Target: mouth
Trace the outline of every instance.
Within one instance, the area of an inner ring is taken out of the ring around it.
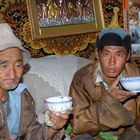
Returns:
[[[111,73],[115,73],[116,71],[116,69],[114,68],[108,68],[108,72]]]
[[[5,79],[3,82],[7,85],[13,85],[17,84],[17,81],[12,79]]]

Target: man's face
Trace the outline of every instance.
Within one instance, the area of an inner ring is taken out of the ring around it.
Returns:
[[[103,71],[103,74],[105,79],[110,78],[116,78],[123,70],[126,62],[128,58],[128,54],[125,48],[120,46],[105,46],[102,51],[99,51],[98,56],[98,58],[100,62],[102,71]]]
[[[5,90],[10,90],[15,88],[19,82],[22,76],[23,72],[23,59],[22,54],[20,49],[16,48],[10,48],[3,51],[0,51],[0,88],[1,88]]]

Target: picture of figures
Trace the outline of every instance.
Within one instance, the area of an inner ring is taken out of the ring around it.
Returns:
[[[129,0],[129,8],[128,12],[129,18],[129,29],[132,39],[132,44],[139,44],[140,46],[140,0]]]
[[[132,51],[131,49],[132,55],[132,60],[139,60],[140,62],[140,44],[132,44]]]
[[[27,7],[30,24],[31,29],[31,33],[32,39],[48,38],[60,36],[69,35],[74,35],[78,34],[98,32],[102,29],[104,28],[104,20],[102,6],[102,1],[100,0],[26,0]]]
[[[129,32],[131,36],[132,40],[132,45],[131,56],[131,60],[135,60],[134,61],[140,68],[140,0],[127,0],[128,2],[128,10],[127,8],[128,14],[128,20],[127,20]]]
[[[71,25],[75,24],[96,22],[94,11],[94,7],[93,2],[92,0],[36,0],[37,12],[38,13],[39,25],[41,27],[49,27],[65,25]]]

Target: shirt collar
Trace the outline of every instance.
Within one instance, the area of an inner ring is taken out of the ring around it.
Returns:
[[[15,140],[18,135],[20,120],[21,104],[21,94],[26,87],[24,84],[20,83],[19,83],[17,87],[16,88],[16,89],[9,91],[9,101],[8,103],[10,111],[8,116],[7,117],[7,121],[10,135],[14,137]]]
[[[10,89],[9,94],[16,93],[17,94],[21,94],[22,92],[26,87],[26,85],[22,83],[19,83],[17,87],[15,88],[17,89],[11,90]]]

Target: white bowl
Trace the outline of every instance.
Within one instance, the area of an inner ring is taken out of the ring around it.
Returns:
[[[132,92],[136,93],[140,92],[140,76],[137,76],[133,77],[129,77],[121,78],[120,81],[121,84],[124,89]]]
[[[58,112],[62,112],[63,113],[67,111],[71,108],[72,104],[72,97],[64,96],[55,96],[57,97],[52,97],[45,99],[45,104],[48,110],[55,113]]]

